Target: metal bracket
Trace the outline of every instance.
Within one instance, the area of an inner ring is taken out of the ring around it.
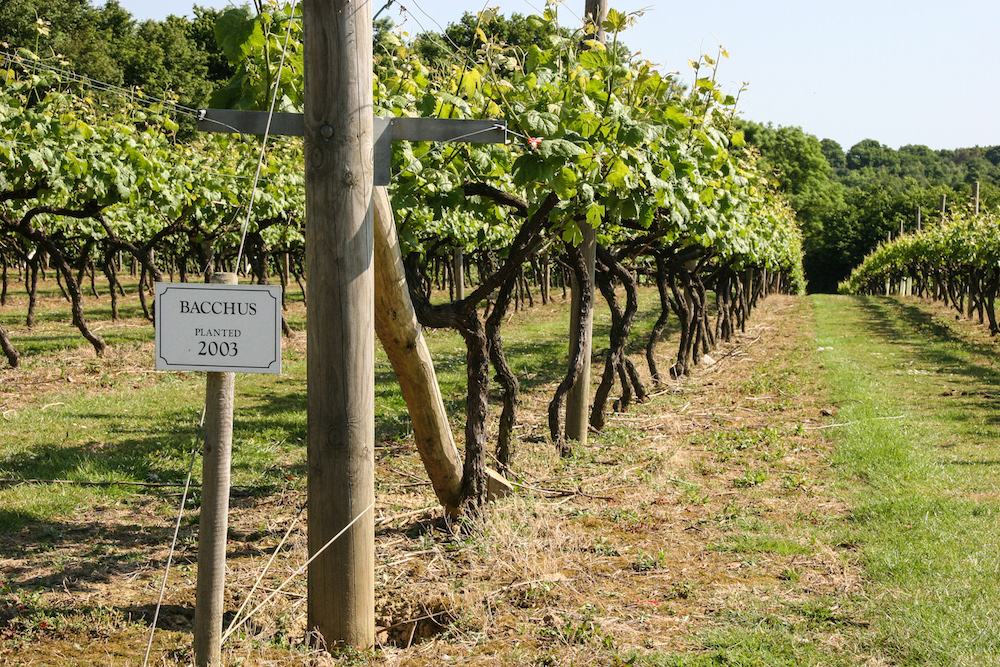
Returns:
[[[391,142],[395,140],[420,141],[458,141],[468,143],[507,143],[507,121],[489,120],[448,119],[402,117],[373,117],[373,149],[374,185],[379,186],[389,185],[391,178]],[[205,109],[199,111],[198,131],[263,135],[267,129],[269,113],[257,111]],[[277,113],[271,115],[270,134],[286,136],[305,136],[304,116],[300,114]]]

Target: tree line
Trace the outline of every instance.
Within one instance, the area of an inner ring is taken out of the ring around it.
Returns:
[[[918,207],[925,222],[938,221],[970,203],[974,184],[979,181],[981,206],[991,209],[1000,203],[1000,146],[937,150],[916,144],[894,149],[868,138],[845,150],[835,140],[818,138],[797,127],[783,127],[743,121],[747,142],[760,150],[762,165],[774,175],[802,225],[804,244],[804,268],[810,292],[832,292],[879,243],[900,232],[915,230]]]

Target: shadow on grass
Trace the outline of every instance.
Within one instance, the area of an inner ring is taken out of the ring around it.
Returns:
[[[882,297],[855,297],[855,301],[866,315],[865,326],[875,335],[891,344],[898,345],[908,350],[923,363],[962,378],[967,382],[967,389],[956,396],[962,399],[962,413],[953,415],[952,420],[974,421],[1000,426],[1000,415],[997,410],[998,404],[991,393],[1000,388],[1000,372],[991,366],[989,360],[995,358],[997,353],[995,346],[963,338],[944,325],[934,320],[934,316],[916,305]]]
[[[150,551],[171,544],[174,526],[167,519],[159,527],[129,523],[100,523],[96,521],[80,524],[55,521],[36,523],[24,516],[12,516],[12,512],[0,511],[0,522],[7,524],[16,521],[25,523],[20,529],[4,534],[0,542],[0,556],[9,560],[3,571],[7,581],[19,580],[17,585],[22,591],[56,587],[73,592],[90,592],[114,581],[119,577],[153,568],[162,570],[166,560],[151,557]],[[187,546],[197,532],[196,526],[182,526],[181,539],[174,556],[176,562],[195,559],[195,548]]]

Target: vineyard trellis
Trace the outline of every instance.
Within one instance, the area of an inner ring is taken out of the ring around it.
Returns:
[[[463,502],[479,507],[487,494],[487,401],[492,365],[502,388],[502,415],[496,439],[496,460],[508,471],[514,456],[519,383],[505,359],[501,330],[505,314],[533,300],[532,289],[548,302],[553,281],[565,291],[571,275],[609,303],[613,331],[589,425],[602,429],[608,408],[624,410],[648,390],[625,349],[634,315],[637,280],[655,282],[660,295],[661,316],[646,342],[646,360],[653,383],[688,374],[706,352],[744,326],[755,303],[769,291],[801,291],[801,238],[794,218],[730,123],[736,99],[719,91],[714,80],[716,59],[701,57],[690,87],[615,48],[604,48],[563,30],[553,7],[532,20],[545,29],[545,42],[524,47],[507,45],[491,37],[488,16],[481,16],[477,51],[458,53],[448,68],[429,70],[411,47],[390,33],[376,51],[375,112],[385,115],[436,118],[506,118],[518,139],[507,145],[443,146],[420,141],[393,146],[391,207],[418,325],[455,328],[463,335],[469,357],[461,489],[424,459],[443,504],[453,509]],[[236,184],[248,182],[260,145],[251,138],[218,136],[179,141],[166,107],[119,104],[110,112],[77,85],[31,69],[32,53],[7,62],[0,112],[0,262],[6,295],[13,268],[34,302],[39,271],[54,270],[73,307],[73,322],[100,355],[106,344],[88,327],[81,300],[86,278],[96,293],[96,271],[104,273],[114,306],[125,291],[117,277],[125,269],[138,273],[137,295],[148,317],[147,289],[164,275],[190,281],[218,270],[237,270],[262,284],[277,276],[283,285],[304,284],[304,206],[301,146],[293,140],[275,142],[265,151],[261,187],[250,212],[244,259],[236,267],[240,216],[248,215]],[[570,349],[567,370],[549,405],[550,437],[561,452],[571,452],[561,415],[566,390],[575,382],[582,363],[580,349]],[[656,366],[656,350],[669,317],[682,325],[675,361],[667,372]],[[581,270],[578,249],[583,224],[597,230],[598,268],[594,285]],[[454,471],[456,450],[445,420],[428,429],[445,444],[436,463]],[[265,67],[245,67],[232,92],[241,100],[250,100]],[[613,41],[636,17],[611,10],[604,26]],[[0,329],[0,341],[10,364],[18,364],[17,342]],[[292,110],[301,96],[290,82],[282,98]],[[229,46],[241,59],[264,59],[263,52]],[[454,280],[460,272],[470,285],[461,299]],[[442,304],[431,287],[446,289],[453,298]],[[462,250],[463,272],[454,270],[455,247]],[[617,288],[625,289],[624,307],[618,303]],[[417,383],[432,383],[432,370]],[[408,325],[417,341],[420,326]],[[622,395],[610,399],[616,382]]]
[[[866,295],[910,294],[939,301],[970,319],[976,317],[980,323],[988,326],[992,336],[1000,333],[996,312],[996,301],[1000,293],[1000,219],[996,211],[977,212],[974,207],[953,212],[936,225],[924,227],[917,232],[901,235],[876,247],[840,286],[842,292]]]

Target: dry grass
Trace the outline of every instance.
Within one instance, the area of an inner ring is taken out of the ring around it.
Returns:
[[[516,494],[495,504],[486,516],[458,527],[445,524],[424,479],[411,440],[393,441],[378,450],[377,649],[336,661],[396,665],[612,664],[626,657],[703,651],[705,634],[725,627],[729,615],[754,608],[780,617],[811,603],[831,604],[859,589],[859,574],[847,547],[821,543],[813,529],[846,511],[828,488],[827,442],[823,439],[820,391],[809,375],[813,345],[807,301],[775,296],[765,301],[747,332],[713,355],[718,362],[686,381],[657,389],[649,401],[609,420],[608,428],[570,458],[559,458],[545,439],[544,409],[552,388],[524,396],[518,432]],[[134,665],[144,646],[165,560],[170,502],[154,497],[112,504],[67,521],[53,549],[40,558],[13,535],[1,552],[0,629],[15,627],[5,664],[59,664],[59,655],[79,665]],[[3,410],[21,410],[39,403],[39,394],[77,381],[88,390],[113,392],[146,381],[146,344],[115,347],[99,364],[83,350],[60,354],[58,369],[36,362],[19,371],[3,371]],[[268,496],[233,499],[228,587],[233,613],[241,605],[273,549],[279,545],[305,498],[299,485]],[[226,647],[229,665],[332,664],[328,654],[305,649],[304,575],[254,617]],[[186,664],[189,660],[196,550],[193,527],[186,525],[159,625],[152,664]],[[305,516],[293,528],[253,604],[295,571],[305,558]],[[73,571],[70,563],[95,563],[94,548],[102,544],[124,555],[103,571]],[[9,620],[42,609],[55,621],[15,625]],[[10,592],[34,587],[42,591],[34,602],[14,601]],[[835,631],[816,631],[835,651],[841,640]]]

